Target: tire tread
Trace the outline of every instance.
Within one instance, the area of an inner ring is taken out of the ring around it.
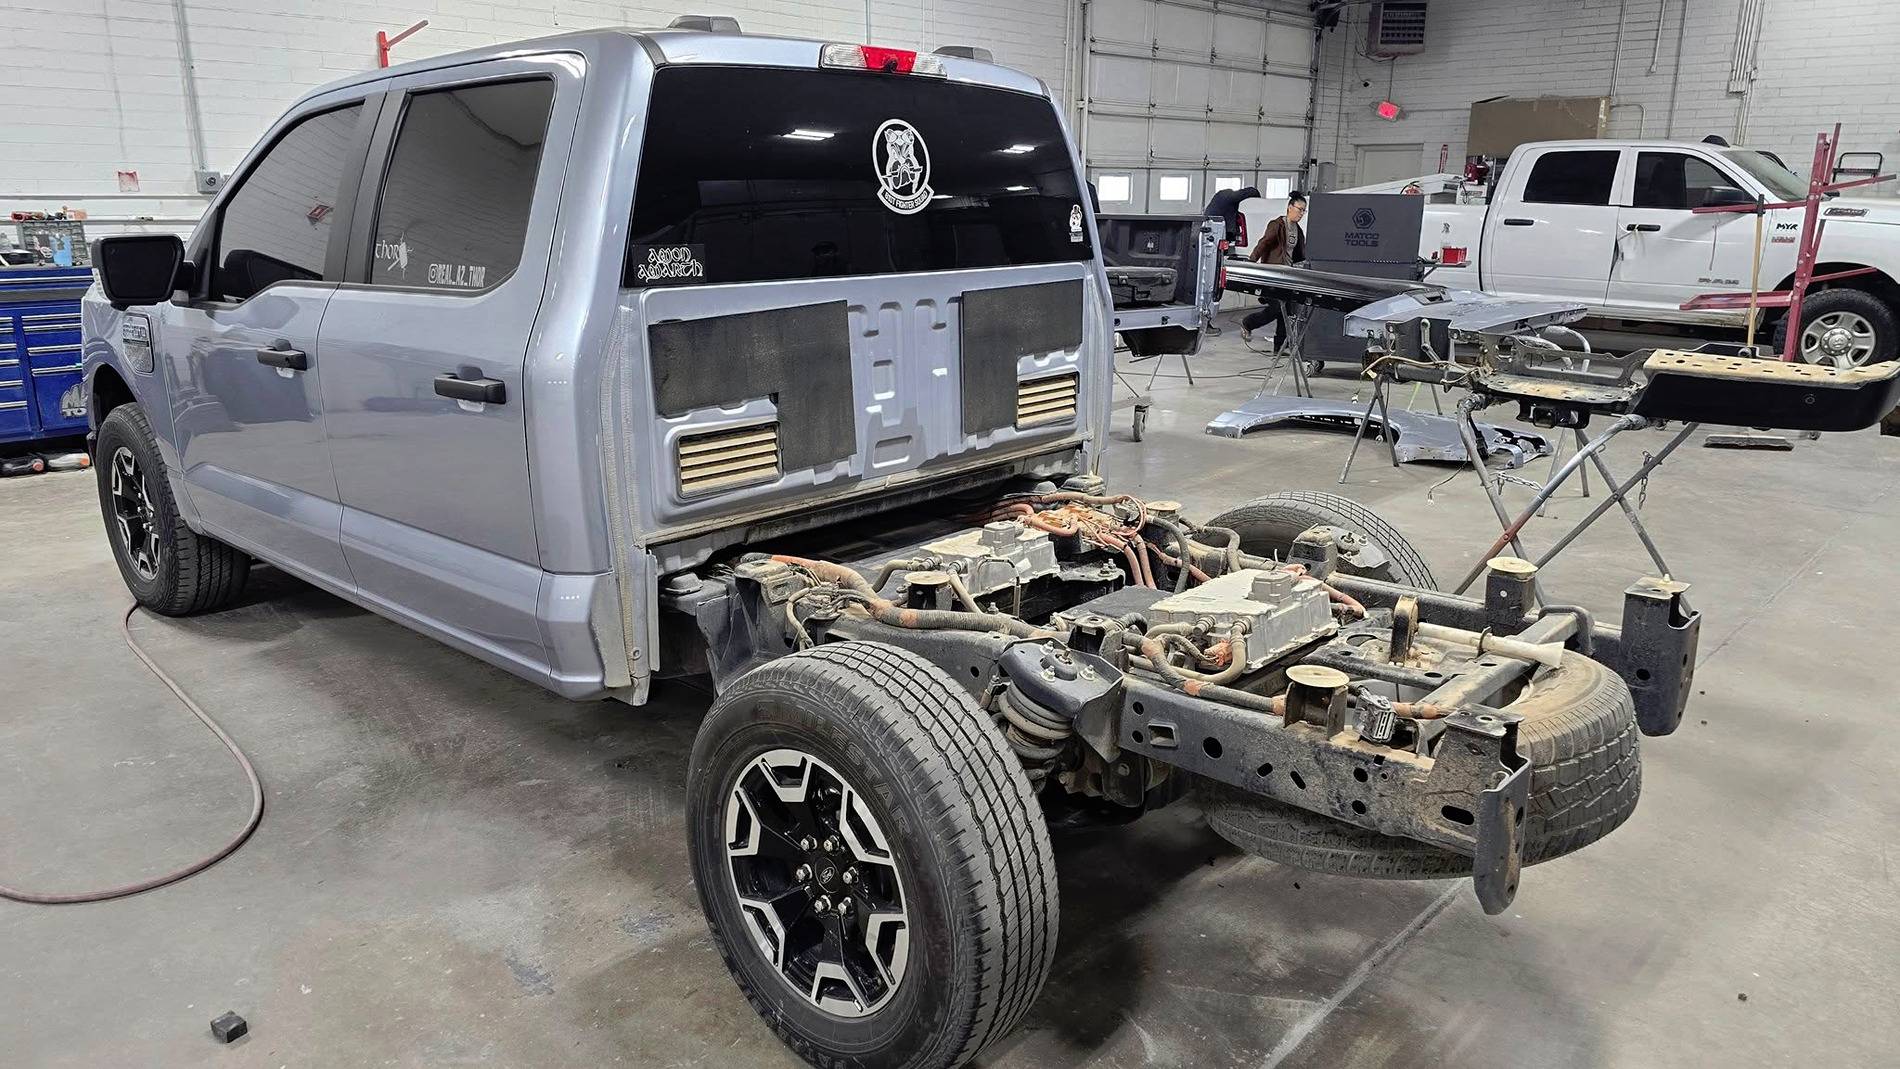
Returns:
[[[1303,530],[1321,523],[1359,532],[1383,548],[1391,558],[1390,580],[1430,590],[1440,589],[1431,568],[1414,546],[1394,527],[1373,510],[1340,495],[1319,491],[1277,491],[1251,500],[1212,519],[1210,525],[1234,528],[1242,534],[1242,548],[1257,554],[1264,550],[1278,552]]]

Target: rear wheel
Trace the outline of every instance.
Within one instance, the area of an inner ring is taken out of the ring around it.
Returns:
[[[1373,563],[1359,564],[1342,555],[1338,568],[1345,573],[1437,591],[1438,583],[1423,557],[1399,531],[1373,511],[1349,499],[1334,494],[1311,491],[1284,491],[1259,497],[1214,518],[1209,525],[1236,529],[1243,552],[1286,560],[1297,536],[1316,526],[1331,526],[1362,539],[1382,552],[1367,558]]]
[[[179,514],[153,433],[138,403],[126,403],[114,408],[100,424],[96,442],[95,470],[102,513],[114,556],[128,589],[142,606],[164,615],[178,616],[216,609],[234,600],[244,590],[250,558],[225,544],[192,531]]]
[[[769,1026],[797,1053],[817,1066],[946,1067],[960,1065],[1015,1025],[1042,987],[1057,935],[1055,873],[1046,827],[1017,760],[969,694],[920,656],[883,644],[851,642],[819,647],[770,662],[739,679],[714,705],[697,735],[689,777],[689,844],[697,889],[716,944],[736,982]]]

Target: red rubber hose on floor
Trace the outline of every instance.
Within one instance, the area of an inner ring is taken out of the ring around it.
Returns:
[[[176,883],[208,868],[236,851],[259,826],[264,806],[264,797],[259,778],[252,764],[235,742],[134,640],[129,629],[130,619],[139,606],[135,603],[128,607],[121,621],[122,635],[128,647],[195,717],[220,740],[235,758],[247,778],[252,795],[252,807],[248,818],[236,835],[217,851],[181,869],[134,883],[103,890],[65,893],[38,893],[0,885],[0,898],[35,904],[74,904],[118,899]]]

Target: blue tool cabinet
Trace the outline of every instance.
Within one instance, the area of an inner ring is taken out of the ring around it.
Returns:
[[[85,434],[87,428],[87,402],[81,371],[80,299],[93,280],[90,268],[0,268],[0,444]]]

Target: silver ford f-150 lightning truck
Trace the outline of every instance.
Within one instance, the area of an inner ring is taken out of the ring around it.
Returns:
[[[118,565],[138,602],[162,614],[205,612],[233,599],[259,560],[573,699],[645,702],[656,678],[708,675],[719,691],[691,754],[687,830],[696,885],[715,941],[738,984],[784,1042],[817,1065],[956,1066],[1011,1029],[1038,994],[1056,946],[1057,900],[1047,820],[1120,822],[1193,793],[1220,834],[1269,859],[1369,877],[1470,877],[1487,911],[1510,902],[1522,867],[1582,848],[1625,821],[1638,799],[1638,734],[1673,731],[1687,691],[1698,622],[1672,583],[1637,581],[1619,628],[1574,609],[1538,609],[1530,566],[1500,557],[1478,599],[1445,595],[1404,537],[1351,501],[1304,492],[1273,493],[1206,520],[1107,486],[1097,472],[1111,407],[1110,294],[1081,168],[1046,85],[966,56],[677,29],[585,32],[430,59],[343,79],[296,102],[234,172],[193,235],[102,238],[83,323],[101,507]]]

